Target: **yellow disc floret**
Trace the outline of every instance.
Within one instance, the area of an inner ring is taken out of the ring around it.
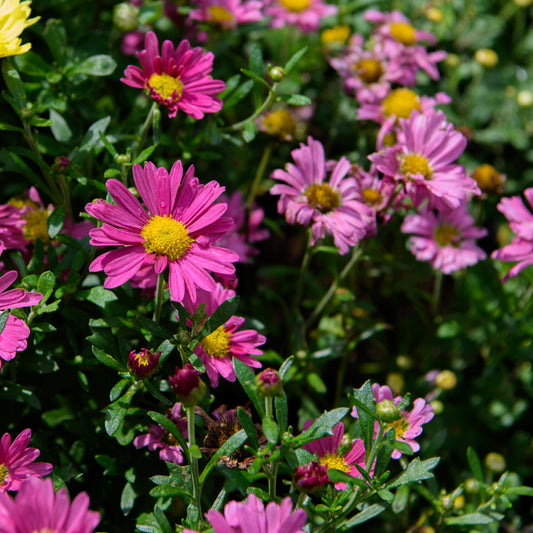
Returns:
[[[29,210],[24,216],[26,223],[23,228],[24,237],[28,240],[34,242],[39,239],[45,244],[51,240],[48,231],[48,226],[47,222],[50,214],[47,210],[43,209]]]
[[[434,233],[434,237],[439,246],[443,247],[451,245],[453,247],[458,247],[459,245],[458,239],[461,234],[459,230],[455,227],[449,224],[443,223],[437,227]]]
[[[409,118],[413,110],[421,111],[420,100],[417,94],[411,90],[406,88],[400,88],[394,90],[387,96],[383,100],[381,105],[383,113],[386,117],[393,115],[395,115],[397,119],[402,118]]]
[[[230,22],[234,20],[233,15],[229,11],[222,7],[217,5],[215,5],[208,8],[208,10],[210,15],[210,19],[216,22],[224,23],[225,22]]]
[[[398,419],[388,424],[387,425],[385,431],[389,430],[391,427],[394,428],[395,436],[396,440],[402,438],[405,433],[409,428],[409,421],[403,412],[401,418]]]
[[[330,44],[341,43],[346,43],[350,35],[351,31],[350,27],[347,25],[337,25],[332,28],[328,28],[323,30],[321,34],[321,42],[326,45]]]
[[[325,213],[329,212],[340,205],[340,195],[327,184],[312,184],[306,189],[305,194],[307,196],[309,205]]]
[[[366,188],[362,190],[363,202],[367,205],[376,208],[381,204],[383,200],[383,196],[376,190],[371,188]]]
[[[183,88],[183,84],[179,79],[165,73],[159,74],[153,73],[148,81],[148,85],[163,99],[167,99],[171,98],[177,100],[182,97]]]
[[[324,466],[328,469],[334,469],[342,471],[348,473],[349,467],[345,462],[343,457],[337,454],[325,454],[324,456],[319,458],[320,464]]]
[[[222,325],[202,340],[201,344],[205,351],[211,356],[217,358],[222,358],[228,355],[231,337],[231,333],[228,333]]]
[[[390,32],[391,36],[397,41],[407,46],[413,46],[416,42],[416,32],[415,28],[411,25],[405,22],[397,22],[389,24]]]
[[[400,161],[400,167],[402,174],[406,177],[410,177],[414,175],[419,174],[423,175],[425,179],[431,179],[433,171],[427,159],[423,156],[419,154],[414,153],[410,153],[403,156]]]
[[[8,470],[5,464],[0,464],[0,486],[1,486],[7,477],[8,473]]]
[[[288,10],[292,12],[298,13],[305,10],[309,8],[310,0],[280,0],[281,5]]]
[[[291,114],[286,110],[281,109],[270,113],[262,120],[262,124],[267,134],[278,137],[285,138],[294,136],[296,124]]]
[[[193,242],[187,231],[186,227],[180,222],[174,219],[170,216],[155,216],[143,227],[141,234],[145,239],[144,243],[145,250],[149,253],[153,253],[167,256],[170,261],[178,259],[189,250]]]
[[[383,75],[384,71],[382,64],[378,60],[371,58],[365,58],[356,63],[354,67],[355,72],[360,79],[365,83],[376,83],[380,78]]]

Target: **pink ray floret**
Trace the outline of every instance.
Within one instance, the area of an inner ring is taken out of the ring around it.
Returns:
[[[199,47],[192,48],[187,40],[182,40],[176,49],[170,40],[164,40],[160,54],[158,39],[154,32],[149,31],[145,36],[145,50],[136,53],[142,68],[132,65],[128,66],[121,81],[132,87],[147,90],[152,98],[169,109],[169,118],[175,117],[179,109],[197,119],[202,119],[205,113],[216,113],[222,108],[222,101],[216,95],[225,89],[225,83],[220,80],[216,80],[211,77],[214,55],[209,52],[205,52]]]
[[[238,260],[238,253],[215,245],[216,241],[233,226],[233,220],[223,216],[226,210],[226,204],[214,202],[224,190],[215,180],[202,186],[194,175],[194,167],[190,166],[184,176],[181,160],[173,165],[170,173],[148,161],[144,168],[137,164],[133,166],[133,177],[141,198],[145,204],[147,211],[133,194],[120,182],[114,179],[108,180],[106,186],[115,204],[100,200],[86,205],[87,212],[104,223],[102,227],[91,230],[91,245],[120,247],[104,253],[93,261],[89,268],[91,272],[104,271],[107,276],[104,284],[105,288],[116,288],[131,279],[144,267],[149,266],[158,275],[168,270],[168,283],[172,300],[182,302],[186,296],[194,302],[197,287],[210,291],[216,287],[211,272],[232,277],[235,271],[232,263]]]
[[[510,228],[515,234],[511,243],[493,252],[491,257],[502,261],[517,262],[502,279],[506,281],[511,277],[515,277],[523,270],[533,263],[533,215],[529,209],[525,206],[523,201],[520,196],[515,196],[508,198],[502,198],[497,207],[499,211],[503,213],[508,220]],[[533,207],[533,188],[529,188],[524,191],[524,195],[528,201],[529,205]]]
[[[249,0],[245,1],[239,0],[196,0],[192,3],[198,7],[190,11],[189,18],[193,20],[214,23],[225,29],[233,29],[242,24],[252,23],[260,20],[264,17],[262,12],[263,2],[258,0]]]
[[[290,224],[297,223],[304,226],[312,225],[313,244],[327,235],[332,235],[336,246],[341,254],[345,254],[365,236],[368,226],[373,224],[374,214],[370,208],[356,199],[357,189],[354,177],[346,177],[352,165],[344,156],[335,164],[328,181],[326,181],[326,164],[323,145],[309,136],[307,145],[301,143],[299,148],[290,152],[296,164],[288,163],[285,170],[277,169],[270,175],[273,179],[283,182],[272,187],[270,194],[279,195],[278,212],[283,213]]]
[[[7,491],[15,491],[19,490],[21,482],[26,479],[34,477],[41,477],[49,474],[53,468],[52,464],[33,461],[40,455],[40,451],[36,448],[28,447],[31,439],[31,429],[24,429],[12,442],[10,433],[4,433],[0,441],[0,493]]]
[[[333,16],[337,14],[338,10],[337,6],[325,3],[323,0],[267,0],[264,11],[265,15],[273,17],[270,24],[272,28],[280,28],[287,25],[292,26],[298,26],[302,32],[315,32],[319,29],[321,21],[324,17]]]
[[[427,261],[437,270],[447,274],[475,264],[479,261],[485,259],[486,255],[484,251],[476,245],[476,240],[487,235],[487,229],[476,227],[473,219],[468,212],[465,204],[453,211],[444,213],[428,211],[406,216],[401,227],[402,232],[410,234],[410,249],[419,261]]]
[[[0,369],[2,365],[2,361],[8,361],[14,358],[17,352],[25,350],[27,346],[27,339],[30,333],[30,329],[23,320],[8,313],[7,321],[3,329],[0,333]],[[13,283],[17,277],[17,271],[9,271],[0,278],[0,313],[6,310],[23,307],[29,307],[35,305],[42,299],[42,294],[35,292],[28,292],[20,288],[7,290]]]
[[[385,175],[404,183],[415,207],[419,207],[424,200],[428,200],[429,208],[435,208],[443,211],[457,208],[473,196],[481,193],[474,179],[468,176],[463,166],[454,163],[463,152],[467,143],[466,138],[445,120],[445,115],[440,111],[424,114],[414,110],[408,119],[400,119],[398,140],[397,144],[370,155],[369,158],[379,171]]]
[[[62,488],[56,493],[51,479],[30,478],[22,482],[19,490],[15,497],[11,498],[7,493],[0,494],[0,533],[92,533],[100,521],[100,516],[98,512],[89,510],[89,496],[84,492],[79,493],[71,502],[66,489]]]

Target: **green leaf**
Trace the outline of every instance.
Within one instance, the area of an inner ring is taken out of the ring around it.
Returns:
[[[506,489],[505,493],[508,495],[511,494],[519,495],[524,496],[533,496],[533,487],[525,486],[516,486],[518,487],[513,487]]]
[[[90,126],[82,140],[80,146],[72,151],[68,157],[72,164],[85,157],[94,147],[100,140],[99,134],[104,132],[109,124],[111,117],[108,116],[95,122]]]
[[[153,420],[162,426],[176,439],[178,443],[181,447],[187,462],[190,463],[190,458],[188,445],[183,436],[175,424],[169,418],[158,412],[150,411],[147,415]]]
[[[9,310],[4,310],[0,315],[0,334],[2,333],[7,323],[7,321],[9,317]]]
[[[264,402],[258,393],[255,383],[255,375],[252,369],[244,363],[236,358],[233,358],[233,364],[235,373],[241,385],[252,402],[260,418],[263,419],[265,415],[264,410]]]
[[[106,431],[109,436],[113,436],[119,428],[122,425],[129,408],[132,400],[137,390],[136,386],[132,385],[122,397],[107,406],[104,411],[106,412],[105,427]]]
[[[133,508],[134,504],[137,494],[134,489],[131,483],[128,481],[125,485],[121,494],[120,505],[121,510],[124,516],[127,516]]]
[[[276,416],[276,418],[279,424],[279,428],[282,433],[286,431],[288,426],[288,403],[286,393],[282,390],[282,397],[274,397],[274,401]]]
[[[68,69],[64,74],[69,77],[80,74],[92,76],[107,76],[112,74],[116,67],[116,63],[111,56],[101,54],[92,56]]]
[[[281,380],[284,381],[287,374],[294,361],[294,356],[292,355],[285,360],[279,369],[278,373]]]
[[[257,82],[258,86],[256,84],[256,88],[261,86],[265,86],[269,91],[271,89],[270,85],[264,79],[261,75],[259,75],[252,71],[247,69],[241,68],[241,72],[256,82]],[[261,93],[259,91],[259,98]]]
[[[246,433],[250,444],[254,449],[258,449],[259,447],[255,425],[247,411],[241,407],[237,407],[237,413],[238,419]]]
[[[277,423],[273,419],[269,417],[265,417],[263,420],[262,425],[263,432],[268,441],[273,444],[277,444],[279,437],[279,429]]]
[[[55,286],[56,278],[54,274],[50,270],[42,273],[39,277],[37,284],[37,291],[43,295],[41,302],[46,302],[52,293]]]
[[[255,138],[258,131],[258,126],[253,122],[248,122],[244,127],[242,132],[242,136],[245,141],[245,142],[249,143],[250,142]]]
[[[380,514],[389,506],[385,503],[377,503],[369,506],[349,520],[343,524],[343,530],[351,528],[359,524],[363,523]]]
[[[397,490],[392,503],[392,509],[394,513],[398,514],[404,510],[409,500],[410,490],[409,485],[404,485]]]
[[[154,23],[158,20],[163,16],[164,3],[161,1],[151,1],[143,4],[140,9],[139,14],[139,25],[149,25]]]
[[[13,103],[15,104],[15,109],[19,115],[21,111],[26,105],[26,97],[24,87],[19,74],[12,64],[8,59],[2,59],[2,74],[9,92],[13,99]]]
[[[36,127],[51,127],[52,125],[52,121],[43,117],[36,116],[32,116],[29,121],[29,124]]]
[[[206,466],[200,476],[200,485],[203,485],[211,471],[216,465],[222,456],[229,456],[237,450],[247,439],[246,430],[242,429],[230,437],[217,451],[211,458]]]
[[[72,137],[72,132],[63,116],[53,109],[50,109],[49,113],[49,117],[51,122],[51,130],[54,137],[58,142],[68,142]]]
[[[47,220],[48,232],[51,239],[55,239],[62,230],[64,225],[65,219],[65,206],[59,206],[51,213]]]
[[[289,73],[296,64],[306,52],[307,52],[308,48],[306,45],[305,47],[296,52],[288,61],[285,65],[284,69],[286,73]]]
[[[375,402],[370,380],[367,380],[360,389],[353,389],[353,399],[357,409],[358,418],[365,447],[365,450],[371,450],[374,431],[375,418],[376,419],[374,406]]]
[[[254,80],[246,80],[243,84],[238,87],[224,102],[223,107],[224,110],[228,109],[236,104],[244,98],[252,89],[254,85]]]
[[[226,81],[226,87],[224,91],[218,94],[218,98],[224,100],[226,96],[230,94],[233,90],[235,90],[239,83],[241,76],[238,74],[236,74],[232,76],[227,80]]]
[[[472,447],[468,447],[467,452],[467,459],[471,470],[474,476],[477,481],[483,483],[484,481],[484,477],[482,465],[480,459],[475,451]]]
[[[30,406],[38,410],[41,410],[41,405],[39,400],[33,391],[18,384],[9,382],[0,387],[0,399],[6,399],[25,403]]]
[[[113,291],[106,289],[102,286],[97,286],[90,289],[82,295],[86,297],[84,298],[101,308],[105,308],[106,304],[113,301],[116,301],[118,298]]]
[[[136,524],[136,529],[143,533],[163,533],[153,513],[142,513],[138,518]]]
[[[48,19],[43,33],[43,37],[55,61],[60,65],[64,64],[65,53],[67,49],[67,40],[66,31],[62,21],[57,19]]]
[[[172,533],[172,529],[168,520],[166,516],[159,506],[157,504],[154,508],[154,513],[157,521],[163,533]]]
[[[429,471],[435,468],[440,460],[440,458],[432,458],[427,460],[421,461],[419,457],[417,457],[411,461],[407,467],[388,487],[389,489],[427,479],[433,478],[435,476]]]
[[[92,348],[92,352],[96,359],[101,363],[119,372],[126,372],[127,370],[125,366],[119,361],[99,348],[93,345]],[[88,340],[91,338],[89,336]]]
[[[206,337],[228,321],[235,313],[237,309],[239,301],[238,295],[224,301],[206,321],[201,330],[202,338]]]
[[[113,402],[121,395],[125,387],[130,383],[130,379],[126,378],[123,378],[112,387],[109,394],[110,401]]]
[[[286,101],[288,105],[302,106],[311,104],[312,100],[308,97],[300,94],[292,94],[287,97],[282,99]]]
[[[454,517],[449,517],[444,520],[447,525],[474,525],[487,524],[491,523],[496,520],[492,517],[482,513],[471,513],[460,516]]]
[[[165,339],[172,337],[172,334],[165,329],[165,328],[161,326],[156,322],[140,315],[137,319],[139,323],[140,327],[148,331],[152,335]]]
[[[318,418],[314,422],[307,430],[292,439],[291,445],[294,447],[300,447],[307,443],[327,435],[332,435],[334,426],[342,420],[350,410],[347,408],[338,408],[328,412],[325,412]]]
[[[145,162],[151,155],[154,151],[157,146],[157,144],[155,144],[148,147],[141,152],[132,162],[132,164],[141,164]]]

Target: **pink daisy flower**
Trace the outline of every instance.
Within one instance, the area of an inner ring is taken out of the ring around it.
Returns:
[[[265,228],[261,228],[261,224],[264,217],[264,210],[258,207],[254,204],[248,215],[247,214],[242,195],[240,191],[235,191],[231,195],[221,194],[220,201],[227,204],[228,208],[226,214],[233,220],[235,224],[232,229],[225,233],[218,242],[218,245],[232,250],[239,255],[239,262],[244,263],[248,263],[252,258],[258,254],[258,250],[249,244],[267,239],[270,235],[269,231]]]
[[[230,501],[225,505],[224,514],[211,509],[205,515],[216,533],[244,533],[248,532],[259,533],[304,533],[303,527],[306,520],[306,512],[302,509],[292,510],[292,502],[288,496],[279,504],[270,501],[266,506],[253,494],[249,494],[245,502]]]
[[[40,454],[39,449],[28,447],[31,439],[31,429],[25,429],[11,443],[11,435],[5,432],[0,441],[0,493],[7,491],[15,491],[19,490],[20,485],[23,480],[33,477],[39,477],[47,475],[52,471],[53,467],[50,463],[33,462]]]
[[[84,492],[79,493],[71,503],[66,489],[62,488],[55,494],[52,479],[29,478],[22,483],[16,496],[12,498],[6,493],[0,494],[0,533],[31,533],[40,532],[75,533],[92,533],[100,521],[100,513],[88,510],[89,504],[89,496]]]
[[[268,0],[264,10],[265,15],[273,17],[270,25],[274,28],[280,28],[286,25],[294,26],[298,26],[302,32],[315,32],[319,29],[322,18],[336,15],[338,11],[337,6],[328,4],[320,0]]]
[[[17,352],[25,350],[27,346],[27,339],[30,333],[30,329],[22,319],[9,314],[4,328],[0,333],[0,369],[2,365],[2,361],[8,361],[14,358]],[[13,283],[17,277],[17,271],[9,271],[0,277],[0,313],[6,310],[23,307],[29,307],[37,304],[42,298],[42,294],[35,292],[27,292],[21,288],[7,290]]]
[[[159,450],[159,458],[163,461],[179,465],[183,464],[184,461],[183,450],[172,435],[168,433],[164,427],[158,424],[151,424],[148,429],[148,433],[137,436],[133,442],[134,446],[138,449],[147,446],[150,451]],[[185,439],[188,439],[187,419],[184,415],[181,403],[177,402],[165,415],[174,423]]]
[[[464,167],[453,163],[463,152],[467,143],[466,138],[445,121],[445,115],[440,111],[426,115],[414,110],[409,119],[400,119],[398,142],[395,146],[384,149],[377,153],[372,154],[368,157],[381,173],[406,184],[406,190],[416,208],[427,198],[429,208],[435,208],[443,211],[457,208],[468,200],[471,195],[479,195],[480,191],[475,181],[467,175]]]
[[[510,228],[515,234],[511,243],[495,251],[491,255],[492,258],[503,261],[510,261],[517,262],[504,277],[502,281],[506,281],[511,277],[515,277],[523,270],[533,263],[533,216],[529,209],[525,206],[523,201],[520,196],[514,196],[509,198],[502,198],[497,207],[499,211],[503,213],[508,220]],[[524,191],[524,195],[528,201],[529,205],[533,207],[533,188],[529,188]]]
[[[24,222],[20,219],[19,210],[13,206],[8,204],[0,205],[0,254],[7,249],[14,249],[25,250],[27,242],[24,237],[23,232],[23,226]]]
[[[199,7],[190,11],[189,18],[193,20],[207,22],[216,24],[225,29],[233,29],[240,25],[255,22],[261,20],[263,16],[262,12],[263,2],[258,0],[249,0],[245,1],[239,0],[195,0],[195,4]]]
[[[468,212],[467,206],[463,204],[459,208],[445,213],[429,211],[406,216],[401,227],[403,233],[411,234],[410,240],[410,249],[419,261],[427,261],[437,270],[449,274],[462,268],[476,264],[480,260],[485,259],[486,255],[484,251],[476,245],[475,240],[484,237],[487,233],[487,229],[476,227],[473,219]]]
[[[291,154],[296,164],[286,164],[286,170],[276,169],[270,177],[285,183],[273,185],[270,194],[280,194],[278,205],[278,212],[283,213],[290,224],[297,223],[304,226],[312,225],[313,244],[327,235],[332,235],[335,243],[341,255],[347,254],[350,246],[354,246],[365,236],[368,225],[373,219],[373,213],[367,206],[356,200],[356,185],[353,178],[346,176],[352,166],[344,156],[338,161],[332,170],[329,182],[325,183],[326,173],[326,164],[323,145],[308,136],[308,145],[300,144],[300,148],[293,150]]]
[[[311,453],[316,453],[320,464],[326,466],[328,470],[333,469],[342,471],[354,477],[360,478],[362,477],[355,465],[365,468],[365,448],[362,439],[355,439],[350,450],[343,455],[339,450],[345,430],[343,422],[340,422],[333,427],[333,435],[320,438],[305,444],[302,447]],[[339,490],[345,490],[347,484],[343,482],[335,482],[335,488]],[[304,424],[305,431],[312,425],[313,421],[307,420]],[[374,466],[369,474],[372,476]]]
[[[203,186],[194,175],[194,167],[190,166],[184,176],[181,160],[173,165],[170,173],[148,161],[143,169],[139,164],[133,165],[133,175],[136,186],[148,210],[144,209],[138,199],[118,180],[112,179],[107,181],[106,186],[115,204],[100,200],[85,206],[88,213],[104,222],[103,226],[90,231],[91,244],[98,246],[120,246],[120,248],[106,252],[94,260],[89,267],[91,272],[104,271],[108,277],[103,285],[107,288],[115,288],[130,280],[144,266],[149,265],[158,275],[168,269],[168,283],[172,300],[180,302],[184,300],[186,293],[191,300],[195,299],[197,286],[208,291],[214,289],[215,283],[209,272],[232,276],[235,270],[232,264],[239,256],[234,252],[213,244],[234,225],[230,218],[222,216],[226,210],[226,204],[214,203],[224,189],[214,180]]]
[[[212,70],[214,55],[209,52],[205,53],[200,47],[191,48],[188,40],[182,40],[176,49],[171,41],[167,40],[163,42],[161,54],[157,37],[154,32],[148,32],[145,37],[145,50],[136,53],[142,68],[131,65],[126,68],[122,82],[132,87],[147,90],[152,98],[159,103],[165,105],[169,111],[169,118],[175,117],[179,109],[197,119],[202,119],[205,113],[214,113],[220,110],[222,106],[222,101],[214,96],[225,89],[225,82],[211,78],[210,74]]]
[[[422,433],[422,425],[430,421],[435,416],[432,408],[423,398],[419,398],[414,401],[412,410],[408,411],[404,409],[400,411],[400,418],[388,424],[385,429],[385,432],[394,427],[395,436],[396,440],[407,443],[415,453],[420,450],[420,446],[414,439]],[[381,403],[384,400],[393,401],[396,406],[403,400],[401,396],[394,397],[389,386],[384,386],[374,383],[372,386],[372,392],[377,403]],[[402,453],[398,450],[394,449],[391,455],[392,458],[397,459],[401,457]],[[353,417],[358,418],[357,408],[355,406],[351,413]],[[374,437],[377,434],[379,422],[376,419],[374,430]]]

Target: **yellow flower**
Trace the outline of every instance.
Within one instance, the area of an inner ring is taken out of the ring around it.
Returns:
[[[38,21],[41,17],[28,18],[31,12],[30,8],[31,0],[20,2],[20,0],[0,0],[0,58],[15,55],[25,54],[31,48],[31,44],[27,43],[21,46],[21,40],[19,37],[24,29]]]

